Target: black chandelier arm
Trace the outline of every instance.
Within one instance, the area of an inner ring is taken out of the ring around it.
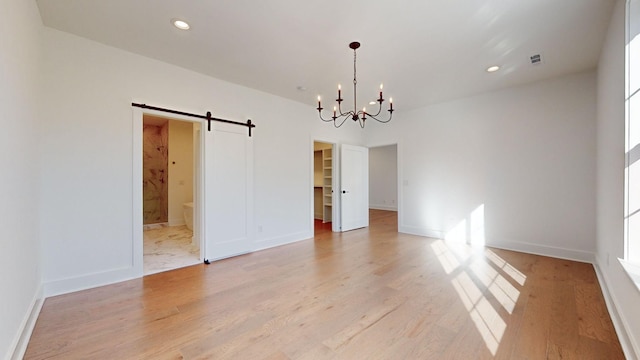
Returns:
[[[383,123],[387,123],[391,121],[393,112],[395,110],[388,110],[389,112],[389,118],[385,120],[378,119],[377,116],[379,115],[372,115],[367,113],[368,116],[369,114],[369,118],[371,118],[377,121],[378,122]]]
[[[341,102],[342,101],[338,102],[337,111],[340,117],[341,116],[346,116],[350,118],[352,118],[355,113],[354,114],[354,110],[350,110],[346,112],[343,112],[341,108]]]
[[[336,116],[336,117],[331,119],[330,121],[333,122],[334,127],[337,128],[341,127],[346,121],[349,117],[347,116],[339,115],[341,116]]]
[[[334,126],[334,127],[338,128],[342,126],[351,115],[350,113],[343,114],[327,119],[323,118],[322,116],[321,109],[319,112],[319,116],[322,121],[327,122],[332,122]]]
[[[334,118],[331,118],[327,119],[323,118],[321,110],[319,112],[319,116],[321,120],[325,122],[329,122],[334,121]]]
[[[379,107],[379,108],[377,112],[378,113],[372,114],[368,112],[367,111],[367,115],[374,117],[378,116],[381,112],[382,108],[382,102],[385,100],[378,99]]]
[[[345,116],[348,118],[353,118],[354,115],[359,115],[359,113],[356,113],[352,110],[346,112],[342,112],[341,108],[340,107],[340,103],[338,106],[338,111],[339,115],[338,116],[340,117]]]
[[[319,116],[322,121],[327,122],[335,121],[335,119],[343,117],[350,117],[353,115],[353,111],[350,111],[343,113],[341,109],[340,108],[340,102],[338,102],[338,109],[336,113],[334,110],[334,116],[328,119],[323,118],[322,114],[322,110],[324,110],[325,109],[321,107],[317,108],[318,112],[319,112]]]
[[[333,123],[334,127],[337,128],[341,127],[346,121],[348,118],[348,116],[341,116],[336,118],[337,119],[342,119],[342,120],[338,125],[338,122],[334,120]]]

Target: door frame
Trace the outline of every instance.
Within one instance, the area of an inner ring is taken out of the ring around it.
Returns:
[[[194,230],[196,226],[199,234],[200,250],[199,259],[203,261],[205,232],[203,219],[205,215],[204,196],[203,186],[205,178],[204,170],[205,146],[203,126],[205,121],[177,114],[168,115],[164,112],[134,107],[132,111],[133,142],[132,181],[132,237],[133,241],[132,258],[132,266],[136,277],[144,277],[143,219],[143,115],[150,115],[187,122],[200,124],[199,158],[194,169],[194,179],[196,183],[194,190],[194,201],[196,205],[194,209]]]
[[[340,220],[340,198],[336,195],[339,193],[335,190],[340,186],[338,179],[340,175],[339,166],[339,156],[337,156],[339,149],[339,145],[336,141],[312,137],[310,139],[310,172],[308,188],[310,189],[309,197],[310,201],[310,215],[309,228],[310,234],[314,234],[314,163],[314,142],[320,142],[330,144],[332,145],[332,228],[332,232],[340,232],[341,225]]]

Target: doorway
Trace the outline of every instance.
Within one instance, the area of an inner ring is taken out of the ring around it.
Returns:
[[[313,148],[313,193],[314,225],[314,234],[317,235],[323,233],[332,231],[333,219],[334,212],[333,209],[333,188],[334,148],[333,144],[319,141],[314,141]]]
[[[200,168],[200,124],[187,121],[144,113],[142,123],[142,170],[143,276],[199,263],[202,257],[198,227],[197,184]]]
[[[399,207],[398,202],[398,144],[391,144],[369,148],[369,208],[376,217],[382,217],[388,219],[393,217],[397,224]]]

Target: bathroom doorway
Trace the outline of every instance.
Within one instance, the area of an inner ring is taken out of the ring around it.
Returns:
[[[146,275],[197,264],[202,260],[198,220],[199,209],[196,203],[200,168],[200,123],[147,114],[144,114],[142,128],[142,193],[143,247],[143,274]]]

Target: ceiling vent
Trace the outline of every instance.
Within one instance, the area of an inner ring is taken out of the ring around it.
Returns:
[[[537,65],[541,63],[542,61],[541,56],[540,54],[536,54],[531,56],[530,57],[530,61],[532,65]]]

